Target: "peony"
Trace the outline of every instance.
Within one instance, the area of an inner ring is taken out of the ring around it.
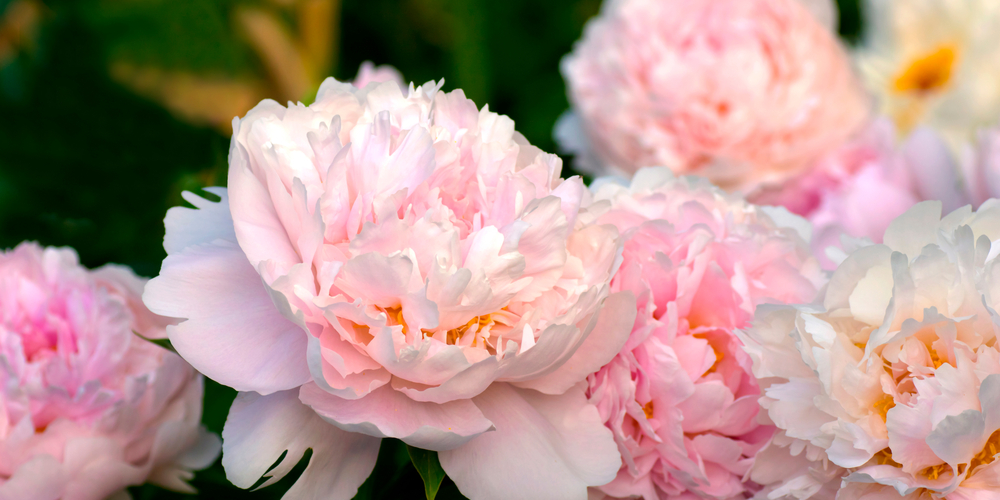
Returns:
[[[139,300],[144,283],[125,267],[107,266],[91,272],[79,265],[75,251],[68,249],[43,248],[28,242],[0,255],[0,468],[0,498],[7,500],[100,500],[146,481],[181,492],[195,491],[185,482],[193,476],[191,471],[209,466],[219,454],[219,439],[201,427],[202,378],[178,356],[134,335],[134,331],[148,338],[164,338],[167,319],[151,314]]]
[[[748,325],[756,305],[766,302],[799,302],[813,299],[822,274],[806,243],[795,230],[780,223],[790,223],[801,228],[806,223],[785,211],[758,208],[693,177],[677,180],[664,168],[638,170],[629,187],[605,183],[594,195],[607,209],[597,220],[617,225],[625,240],[622,266],[612,280],[612,291],[631,291],[637,298],[637,314],[626,346],[612,361],[588,378],[588,394],[614,435],[624,461],[615,481],[596,489],[609,497],[745,499],[759,488],[745,478],[758,450],[770,440],[775,427],[757,423],[759,387],[750,370],[750,361],[732,330]]]
[[[974,212],[967,205],[942,218],[940,201],[921,202],[891,223],[881,243],[853,249],[833,274],[817,304],[760,306],[752,327],[740,334],[753,361],[753,372],[765,389],[760,403],[783,436],[764,452],[786,460],[758,460],[750,477],[773,488],[770,497],[831,498],[816,492],[825,480],[843,478],[844,484],[836,498],[981,499],[996,497],[1000,465],[1000,355],[996,332],[1000,299],[1000,253],[992,242],[1000,238],[1000,202],[991,199]],[[824,477],[814,472],[824,469],[834,472]]]
[[[749,189],[761,183],[781,180],[803,169],[807,164],[848,137],[868,116],[869,102],[836,38],[797,0],[609,0],[562,66],[574,112],[557,125],[556,135],[566,147],[584,158],[595,157],[591,170],[604,169],[630,174],[642,166],[666,165],[676,172],[703,175],[722,187]],[[830,18],[831,6],[812,0],[807,2]]]
[[[613,480],[621,462],[611,434],[585,396],[585,377],[609,361],[627,337],[635,307],[628,294],[609,295],[609,281],[620,260],[618,234],[614,226],[586,223],[586,190],[580,178],[560,179],[560,160],[528,144],[508,118],[477,107],[459,90],[444,94],[434,82],[402,92],[394,81],[358,88],[328,78],[310,107],[264,101],[233,125],[228,189],[212,189],[219,202],[186,195],[196,209],[176,208],[167,213],[165,245],[168,256],[143,297],[151,310],[186,320],[167,330],[177,351],[207,376],[241,391],[231,409],[223,435],[223,464],[232,483],[248,488],[267,472],[268,484],[286,474],[308,447],[314,451],[308,467],[286,497],[350,498],[374,466],[381,437],[398,438],[413,446],[438,451],[441,464],[465,495],[474,498],[585,498],[587,488]],[[286,458],[272,471],[268,468],[287,450]]]
[[[905,134],[921,123],[939,132],[955,153],[962,151],[965,143],[974,140],[977,129],[992,125],[1000,114],[1000,4],[994,0],[866,0],[866,43],[855,55],[861,75],[869,89],[878,97],[880,112],[891,117]]]
[[[352,83],[356,88],[363,88],[373,82],[395,82],[400,88],[405,88],[406,84],[400,72],[390,65],[382,65],[376,66],[370,61],[364,61],[359,68],[358,73]]]
[[[920,201],[935,199],[943,202],[946,210],[952,210],[970,202],[970,198],[959,179],[959,163],[953,156],[944,141],[930,128],[920,127],[898,145],[895,129],[891,121],[883,118],[874,121],[856,137],[824,156],[806,172],[780,184],[763,187],[748,195],[751,201],[759,204],[784,206],[792,212],[808,219],[814,228],[813,246],[824,267],[831,269],[836,266],[824,254],[829,247],[839,247],[842,234],[854,238],[866,238],[881,244],[882,235],[891,221]]]

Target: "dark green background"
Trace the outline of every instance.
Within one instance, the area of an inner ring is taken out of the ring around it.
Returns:
[[[75,247],[85,264],[92,267],[109,262],[125,263],[144,276],[156,275],[162,258],[163,216],[167,208],[181,203],[180,190],[202,188],[206,178],[224,182],[229,138],[210,128],[184,124],[157,104],[137,96],[109,79],[107,65],[111,57],[173,69],[219,72],[236,76],[261,72],[260,63],[232,31],[227,15],[236,4],[261,3],[246,0],[55,0],[45,2],[46,16],[36,49],[22,54],[0,70],[0,248],[12,247],[23,240]],[[580,35],[584,22],[599,10],[599,0],[343,0],[335,77],[351,79],[364,59],[397,67],[406,79],[421,82],[444,77],[446,89],[461,88],[479,105],[513,117],[520,132],[544,150],[556,152],[550,133],[558,116],[568,107],[558,62]],[[364,498],[417,498],[424,489],[403,445],[385,440],[376,470],[358,495]],[[204,498],[280,498],[305,463],[279,484],[252,493],[230,487],[218,462],[193,480]],[[208,381],[204,421],[211,430],[220,432],[234,392]],[[857,39],[860,28],[857,0],[841,0],[841,32],[849,42]],[[181,497],[149,486],[131,490],[137,500]],[[446,481],[439,498],[459,498],[453,484]],[[10,0],[0,0],[1,13]]]

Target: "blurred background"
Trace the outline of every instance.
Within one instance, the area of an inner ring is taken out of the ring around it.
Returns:
[[[310,102],[325,76],[351,81],[363,61],[394,65],[406,79],[419,83],[444,78],[446,90],[462,88],[477,104],[510,116],[529,141],[546,151],[556,152],[550,131],[568,104],[558,62],[581,34],[585,22],[601,8],[598,0],[0,0],[0,248],[9,248],[24,240],[75,248],[89,268],[112,262],[126,264],[145,277],[157,274],[162,257],[163,213],[182,202],[180,191],[225,184],[231,121],[265,98]],[[403,446],[385,439],[376,470],[359,492],[359,498],[393,498],[423,490]],[[219,463],[194,478],[203,498],[279,498],[299,474],[293,473],[277,484],[257,492],[244,492],[229,485]],[[212,431],[220,433],[234,392],[207,381],[204,421]],[[857,42],[863,26],[857,0],[840,0],[840,32],[847,44]],[[130,491],[136,500],[186,497],[149,486]],[[446,483],[438,498],[459,498],[453,485]]]

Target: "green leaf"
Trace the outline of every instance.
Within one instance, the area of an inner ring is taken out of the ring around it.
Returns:
[[[145,337],[137,332],[133,330],[133,333],[140,338],[144,340],[157,345],[176,354],[176,350],[172,346],[170,340],[166,338],[162,339],[153,339]]]
[[[407,445],[407,450],[412,463],[423,480],[425,492],[427,500],[434,500],[446,475],[441,466],[436,452],[417,448]]]

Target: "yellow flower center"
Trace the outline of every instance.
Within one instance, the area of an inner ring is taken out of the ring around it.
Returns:
[[[650,401],[643,406],[643,410],[645,414],[647,419],[651,419],[652,418],[654,414],[653,407],[653,403],[654,402]]]
[[[471,346],[476,347],[481,333],[486,326],[499,323],[503,323],[503,321],[495,321],[491,314],[477,316],[469,320],[466,324],[459,327],[447,330],[446,335],[446,343],[450,345],[456,345],[467,333],[471,332],[476,336],[473,340]],[[404,318],[402,309],[397,307],[388,308],[382,309],[387,316],[389,323],[402,326],[402,332],[405,336],[409,331],[409,328]],[[435,334],[433,330],[421,329],[421,332],[424,338]],[[485,338],[482,338],[487,347],[492,347],[487,344]]]
[[[990,464],[996,459],[996,455],[1000,452],[1000,429],[991,435],[981,452],[974,456],[970,463],[970,468],[974,470],[977,466]]]
[[[952,75],[957,54],[954,48],[948,45],[939,47],[931,52],[921,56],[912,61],[893,81],[893,90],[900,93],[913,92],[923,94],[942,89],[949,83]]]
[[[887,418],[887,412],[895,406],[895,401],[891,395],[886,394],[873,405],[874,409],[881,417],[884,422]]]
[[[918,474],[925,477],[930,480],[935,480],[943,474],[951,471],[951,466],[947,464],[937,464],[939,465],[930,466],[920,471]]]

